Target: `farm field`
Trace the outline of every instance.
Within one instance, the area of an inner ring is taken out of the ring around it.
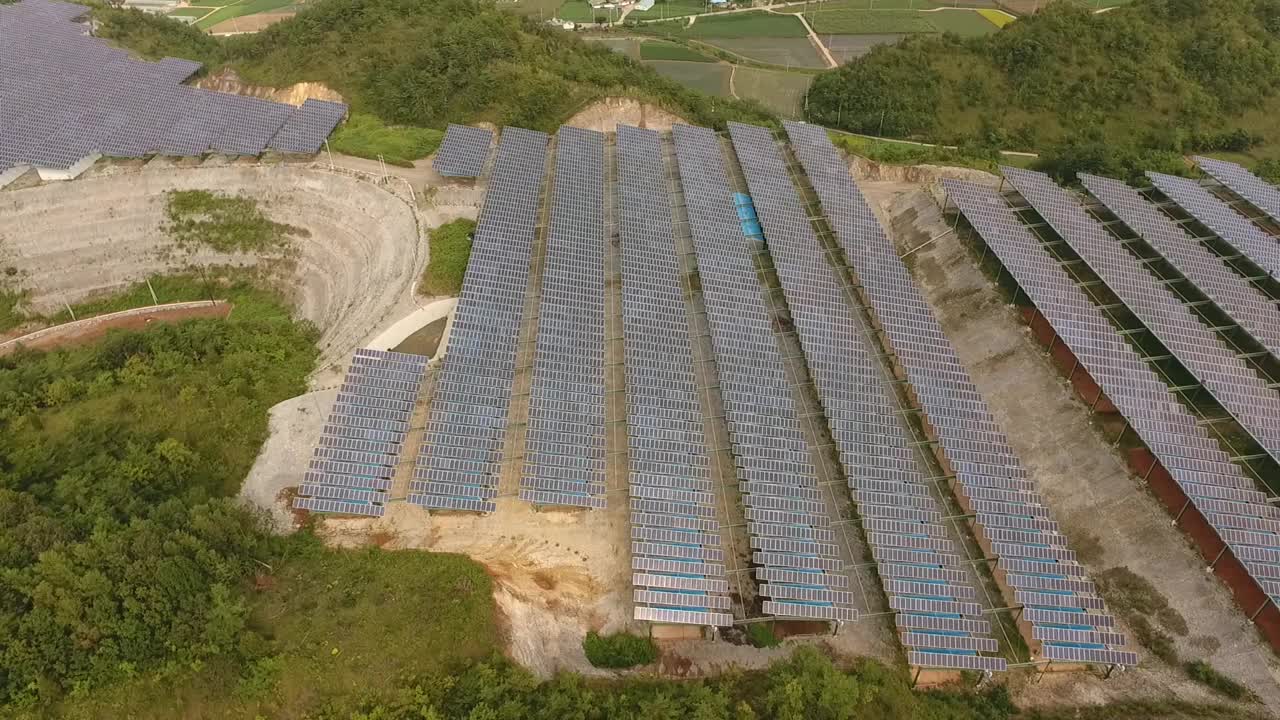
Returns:
[[[729,97],[729,77],[733,67],[724,63],[686,62],[680,61],[656,60],[645,62],[659,73],[686,86],[702,92],[723,97]]]
[[[201,8],[206,12],[195,16],[202,18],[195,23],[196,27],[206,30],[210,29],[222,22],[235,18],[271,12],[278,13],[293,11],[300,9],[295,0],[238,0],[237,2],[222,4],[210,4]],[[194,8],[179,8],[180,11]],[[184,16],[193,16],[184,12]]]
[[[699,62],[716,62],[715,58],[709,57],[685,46],[662,41],[646,40],[635,44],[639,44],[639,58],[643,60],[659,60]]]
[[[641,20],[649,20],[680,17],[704,13],[709,11],[709,4],[703,0],[656,0],[654,7],[647,11],[633,11],[628,15],[628,19]]]
[[[833,0],[829,2],[807,6],[795,6],[783,8],[779,12],[803,14],[817,33],[846,34],[934,33],[951,32],[964,36],[972,36],[988,34],[996,31],[1000,25],[987,14],[1009,20],[1008,16],[990,11],[984,13],[971,9],[950,9],[927,12],[902,9],[866,9],[860,0]]]
[[[875,47],[882,45],[891,45],[902,39],[905,34],[881,34],[831,35],[821,34],[820,39],[839,63],[844,63],[867,54]]]
[[[731,38],[786,37],[803,38],[808,35],[799,20],[785,15],[762,12],[747,12],[700,18],[693,25],[671,33],[689,38]]]
[[[733,79],[733,87],[738,97],[757,101],[783,116],[790,118],[798,118],[802,116],[804,97],[812,80],[812,75],[739,66]]]
[[[636,38],[590,37],[587,37],[587,41],[602,45],[618,53],[638,60],[641,58],[639,46],[643,40]]]
[[[825,68],[826,66],[820,54],[807,37],[796,38],[786,37],[753,37],[749,38],[707,38],[704,42],[750,59],[775,65],[809,68]]]

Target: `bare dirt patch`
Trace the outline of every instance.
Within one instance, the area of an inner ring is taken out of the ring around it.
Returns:
[[[1188,634],[1174,638],[1181,658],[1206,660],[1229,677],[1248,686],[1274,712],[1280,709],[1280,668],[1223,585],[1204,572],[1203,562],[1149,491],[1133,476],[1092,424],[1088,412],[976,265],[976,260],[948,229],[937,204],[936,178],[953,175],[995,184],[997,178],[974,170],[931,168],[895,169],[859,162],[853,168],[870,200],[888,223],[900,253],[938,238],[908,258],[908,265],[973,379],[1074,546],[1081,544],[1088,552],[1081,559],[1093,573],[1124,566],[1149,582],[1187,622]],[[1052,674],[1017,697],[1019,703],[1029,708],[1065,704],[1096,704],[1118,699],[1175,699],[1198,702],[1223,700],[1140,648],[1140,667],[1106,681],[1087,673]]]
[[[563,125],[605,132],[614,132],[618,124],[626,124],[661,131],[669,130],[674,124],[688,122],[678,116],[656,106],[627,98],[607,98],[585,108],[566,121]]]
[[[5,264],[16,267],[35,311],[48,312],[66,303],[117,290],[152,274],[218,265],[257,265],[260,258],[249,253],[179,252],[162,230],[167,191],[191,189],[242,193],[255,198],[268,218],[306,230],[306,237],[294,239],[295,254],[279,271],[281,288],[293,296],[298,315],[315,323],[321,330],[322,367],[330,365],[387,324],[417,307],[411,289],[426,263],[427,245],[419,230],[435,218],[474,214],[474,205],[433,205],[420,210],[408,202],[408,193],[341,173],[292,165],[247,165],[210,162],[198,168],[177,167],[171,162],[153,161],[142,167],[106,164],[77,180],[0,194],[0,240]]]
[[[143,308],[70,322],[13,338],[0,343],[0,358],[22,347],[33,350],[48,350],[60,347],[73,347],[91,343],[103,337],[112,329],[141,330],[155,323],[174,323],[189,319],[214,317],[225,318],[231,313],[232,306],[223,301],[195,304],[189,303],[151,308]]]
[[[338,102],[344,102],[341,95],[321,83],[309,82],[299,83],[281,88],[246,84],[232,69],[228,68],[200,78],[193,84],[197,87],[229,93],[255,97],[293,105],[301,105],[308,99],[314,99]],[[219,27],[235,21],[249,21],[261,16],[247,16],[219,23]]]

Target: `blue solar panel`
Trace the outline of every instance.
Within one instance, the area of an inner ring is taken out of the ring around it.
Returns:
[[[4,82],[0,84],[0,171],[18,165],[65,169],[96,153],[122,157],[137,157],[155,153],[194,155],[215,151],[240,155],[259,155],[280,132],[278,150],[314,153],[345,112],[343,104],[309,100],[300,108],[255,98],[209,91],[180,84],[200,68],[197,62],[172,58],[149,63],[86,33],[83,25],[70,21],[88,12],[84,6],[47,0],[26,0],[0,6],[0,25],[4,35],[0,47],[0,68],[4,68]]]

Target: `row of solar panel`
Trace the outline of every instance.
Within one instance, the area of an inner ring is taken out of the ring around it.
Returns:
[[[556,149],[556,169],[543,274],[526,439],[526,459],[521,485],[520,497],[537,505],[559,505],[600,508],[605,506],[604,417],[604,136],[600,133],[566,126],[560,129]],[[553,409],[568,416],[565,421],[554,419]],[[557,426],[572,424],[567,433]]]
[[[327,420],[294,504],[295,508],[326,512],[381,516],[385,509],[386,493],[390,488],[419,389],[429,360],[423,356],[361,348],[354,353],[336,401]],[[387,400],[388,393],[396,393],[399,399]],[[413,392],[398,389],[412,385]],[[396,378],[379,377],[391,374]],[[417,378],[416,383],[405,378]]]
[[[678,125],[673,130],[678,168],[692,237],[734,456],[748,517],[766,526],[785,518],[786,523],[820,528],[830,525],[825,502],[798,498],[795,489],[818,489],[818,482],[794,402],[788,373],[778,348],[764,297],[757,281],[750,247],[743,240],[749,231],[759,240],[750,196],[732,194],[720,141],[711,130]],[[834,588],[846,562],[833,544],[809,544],[800,552],[755,552],[752,560],[763,569],[815,569],[806,586]],[[766,596],[765,612],[776,615],[835,620],[854,620],[857,613],[850,602],[808,603],[786,596]],[[786,585],[762,582],[760,593]],[[761,544],[753,535],[753,546]]]
[[[168,58],[156,63],[145,62],[84,32],[83,26],[68,21],[66,7],[76,16],[86,13],[86,7],[35,0],[0,7],[0,24],[12,30],[0,48],[0,64],[6,68],[6,83],[0,87],[0,108],[4,109],[0,132],[0,171],[19,164],[64,169],[95,153],[133,158],[150,154],[199,155],[210,151],[241,155],[256,155],[269,147],[286,152],[315,153],[346,112],[346,105],[310,99],[299,108],[250,97],[215,92],[179,84],[199,69],[199,63]]]
[[[474,234],[472,252],[452,326],[449,345],[432,403],[430,415],[408,501],[430,508],[490,512],[497,508],[493,499],[502,460],[503,432],[512,394],[517,347],[529,278],[529,269],[545,170],[546,134],[516,128],[505,128],[499,143],[484,204]]]
[[[945,527],[934,518],[941,517],[941,507],[931,495],[871,352],[834,271],[825,260],[824,250],[792,181],[781,149],[768,129],[730,123],[730,135],[758,211],[759,217],[809,368],[853,492],[858,497],[866,537],[874,552],[880,552],[882,585],[898,611],[922,606],[924,612],[955,611],[978,626],[986,626],[981,607],[970,601],[977,596],[966,572],[936,566],[904,565],[918,580],[895,580],[896,564],[883,553],[900,547],[909,559],[918,550],[931,550],[959,560]],[[967,634],[909,633],[902,635],[903,645],[917,651],[941,650],[996,651],[995,640]],[[910,520],[880,519],[874,513],[901,510],[905,494],[922,513]],[[991,669],[1004,670],[1004,659],[992,658]]]
[[[1280,398],[1235,350],[1222,342],[1191,308],[1179,302],[1166,283],[1147,271],[1141,261],[1129,252],[1095,219],[1088,215],[1079,202],[1042,173],[1014,168],[1003,168],[1005,177],[1068,245],[1134,315],[1197,379],[1202,385],[1273,458],[1280,460]],[[1272,242],[1280,250],[1280,243]]]
[[[723,563],[713,564],[678,562],[688,553],[711,555],[722,552],[714,485],[709,475],[697,379],[682,288],[663,147],[658,132],[619,125],[617,147],[622,310],[632,513],[632,538],[645,541],[632,556],[636,619],[660,622],[726,626],[732,623]],[[650,498],[653,488],[695,493],[676,503]],[[650,566],[651,561],[674,561],[671,572]],[[671,597],[670,589],[688,597]]]
[[[1265,495],[1252,489],[1253,484],[1208,435],[1192,413],[1169,395],[1167,386],[1131,345],[1120,339],[1101,312],[1063,269],[1055,267],[1048,252],[1034,247],[1034,237],[1014,216],[1003,199],[991,192],[954,183],[947,188],[950,196],[1066,343],[1199,510],[1242,561],[1260,587],[1273,598],[1280,597],[1280,585],[1272,569],[1280,556],[1280,511],[1265,503]],[[1088,186],[1098,190],[1101,199],[1112,201],[1124,196],[1113,181],[1105,185],[1094,180]],[[1135,212],[1115,203],[1130,218]]]
[[[1007,479],[1029,484],[1028,476],[989,412],[931,311],[823,129],[797,123],[785,123],[786,130],[838,241],[887,340],[921,405],[945,458],[961,457],[969,466],[954,464],[956,497],[962,506],[981,515],[1021,518],[1047,518],[1049,513],[1028,485],[991,492],[986,489]],[[1040,574],[1063,578],[1084,576],[1083,568],[1067,553],[1044,549],[1064,546],[1054,530],[1026,528],[1039,535],[1038,542],[998,542],[986,537],[1003,562],[1035,564]],[[1105,614],[1083,607],[1095,604],[1096,592],[1079,592],[1080,615],[1095,618]],[[945,566],[952,559],[944,553],[915,551]],[[1123,665],[1136,663],[1136,655],[1125,652]],[[1034,613],[1028,618],[1034,627],[1041,622]],[[978,525],[977,530],[986,536],[986,525]],[[1111,651],[1110,647],[1096,647],[1099,652]]]

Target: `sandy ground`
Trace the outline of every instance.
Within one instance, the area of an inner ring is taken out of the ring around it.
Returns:
[[[1123,565],[1150,581],[1188,621],[1189,634],[1176,640],[1181,658],[1206,660],[1226,675],[1245,684],[1274,711],[1280,711],[1280,667],[1222,584],[1204,570],[1204,564],[1166,512],[1138,479],[1131,476],[1108,442],[1091,425],[1088,409],[1071,391],[1010,308],[1005,306],[970,254],[951,233],[912,254],[908,264],[961,358],[1074,546],[1095,536],[1101,541],[1097,557],[1081,557],[1092,573]],[[1096,703],[1132,697],[1175,698],[1191,701],[1217,701],[1221,699],[1139,648],[1141,666],[1105,682],[1083,673],[1049,675],[1017,699],[1028,707]],[[893,217],[894,240],[903,253],[948,230],[929,189],[939,170],[923,169],[901,170],[862,166],[854,173],[875,179],[862,185],[885,217]],[[949,170],[945,174],[996,183],[995,177],[967,170]]]
[[[661,131],[668,131],[673,124],[687,122],[681,118],[656,106],[627,98],[608,98],[589,106],[566,121],[564,125],[605,132],[614,132],[617,124],[626,124]]]

